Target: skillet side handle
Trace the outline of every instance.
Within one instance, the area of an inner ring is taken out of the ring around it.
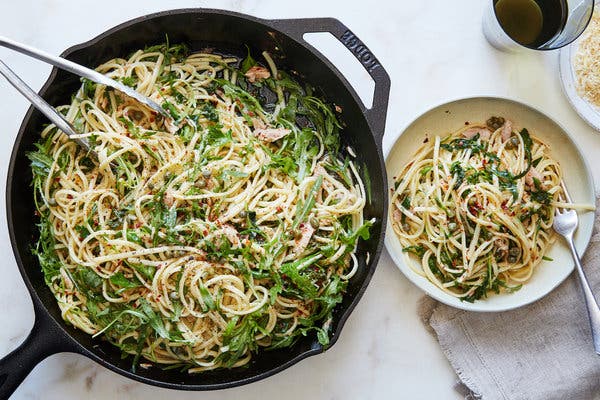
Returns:
[[[60,352],[69,351],[75,351],[69,344],[69,340],[45,312],[35,305],[35,322],[33,328],[28,336],[20,346],[0,360],[0,399],[8,399],[37,364],[50,355]]]
[[[330,33],[345,46],[362,65],[372,78],[375,84],[372,108],[366,108],[361,100],[360,105],[375,136],[376,141],[381,145],[385,129],[385,125],[388,107],[390,87],[390,78],[375,56],[361,40],[347,27],[341,22],[334,18],[307,18],[303,19],[292,19],[270,20],[272,26],[291,36],[298,41],[312,48],[303,38],[305,33],[326,32]]]

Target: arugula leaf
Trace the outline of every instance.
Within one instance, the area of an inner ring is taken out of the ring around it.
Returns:
[[[169,112],[171,116],[176,122],[181,120],[183,117],[180,113],[180,112],[173,103],[169,102],[168,100],[164,100],[162,104],[162,108]]]
[[[156,271],[156,267],[150,265],[127,263],[127,265],[128,265],[134,269],[144,277],[149,280],[153,280]]]
[[[304,180],[308,173],[313,159],[319,150],[318,145],[314,144],[313,141],[315,136],[312,130],[307,128],[305,128],[296,133],[296,138],[294,143],[293,156],[298,166],[298,170],[296,179],[299,183]]]
[[[215,122],[219,122],[219,114],[217,110],[211,103],[208,102],[204,104],[204,105],[199,111],[200,114],[210,121]]]
[[[134,282],[128,279],[124,276],[122,272],[117,273],[110,276],[109,281],[113,284],[123,289],[117,291],[117,294],[119,294],[123,291],[128,289],[135,288],[141,286],[138,282]]]
[[[257,65],[257,63],[251,55],[250,50],[250,48],[246,45],[247,52],[247,56],[242,61],[240,65],[240,71],[244,74],[251,68],[256,65]]]
[[[529,134],[527,129],[523,128],[520,132],[524,145],[524,150],[527,162],[527,167],[520,173],[514,176],[513,179],[518,179],[524,177],[532,167],[532,155],[531,153],[532,141]]]
[[[480,142],[480,136],[478,132],[476,135],[469,139],[465,138],[458,138],[453,140],[449,143],[441,143],[440,148],[444,149],[451,152],[458,150],[470,149],[473,155],[485,151],[486,147],[485,143]]]
[[[316,200],[316,196],[321,187],[323,179],[323,177],[321,174],[315,181],[311,189],[308,194],[306,199],[302,205],[299,201],[296,208],[296,215],[293,223],[291,228],[293,231],[297,229],[300,224],[306,219],[309,213],[314,206]]]
[[[43,177],[47,177],[50,171],[50,169],[53,163],[53,159],[46,153],[46,150],[42,144],[36,143],[35,146],[38,150],[36,151],[26,153],[27,157],[29,158],[31,167],[34,174],[35,175]]]
[[[82,90],[85,97],[92,99],[94,98],[97,85],[96,83],[86,78],[80,78],[83,83],[83,85]]]
[[[130,87],[135,88],[136,85],[138,80],[136,76],[129,76],[127,77],[122,77],[120,80],[123,84]]]
[[[32,249],[32,253],[38,257],[44,276],[46,284],[50,285],[54,277],[60,274],[63,264],[56,254],[55,250],[55,245],[56,245],[51,222],[48,218],[42,216],[42,218],[38,225],[40,236],[35,248]]]
[[[417,257],[422,258],[425,252],[425,248],[421,245],[413,245],[411,246],[403,247],[402,252],[406,252],[411,253],[416,255]]]
[[[82,225],[79,225],[75,226],[75,229],[78,233],[80,237],[80,238],[85,239],[88,235],[89,237],[90,232],[86,226]]]
[[[358,228],[355,231],[344,234],[340,237],[341,241],[349,245],[350,249],[354,249],[354,247],[359,237],[367,241],[370,237],[370,227],[373,226],[374,222],[373,220],[366,221]]]
[[[318,293],[318,286],[314,284],[310,278],[300,273],[301,270],[312,264],[321,257],[319,254],[314,254],[296,261],[282,264],[280,268],[281,273],[287,276],[292,283],[301,291],[303,295],[311,299],[316,297]]]
[[[462,164],[458,161],[454,161],[451,165],[450,171],[456,178],[455,184],[454,184],[453,188],[454,190],[458,189],[463,182],[465,177],[465,172],[461,165]]]
[[[212,311],[217,309],[217,306],[211,294],[201,281],[198,281],[199,289],[203,302],[202,307],[204,312],[208,311]]]
[[[84,287],[85,286],[93,288],[97,288],[102,285],[102,278],[95,273],[94,271],[87,267],[81,266],[76,270],[76,274],[80,282],[84,283]]]
[[[138,244],[143,245],[143,242],[137,234],[137,233],[134,232],[130,230],[128,230],[127,233],[127,240]]]
[[[138,301],[140,305],[140,310],[143,312],[147,319],[148,323],[156,333],[161,337],[165,339],[170,339],[170,336],[164,325],[162,318],[155,312],[147,301],[147,300],[142,298]]]
[[[550,205],[553,199],[553,195],[547,191],[543,190],[541,186],[541,182],[537,178],[533,178],[534,185],[536,189],[531,191],[530,192],[531,199],[541,204],[546,205]]]

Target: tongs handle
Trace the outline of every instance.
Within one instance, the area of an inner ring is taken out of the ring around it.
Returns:
[[[0,36],[0,46],[8,48],[50,64],[54,66],[90,80],[97,83],[111,87],[120,91],[165,117],[171,119],[172,117],[158,104],[152,100],[120,82],[114,80],[92,69],[83,66],[66,59],[52,55],[43,51],[2,36]]]
[[[25,97],[31,102],[31,104],[43,114],[62,131],[74,141],[87,150],[91,149],[87,140],[77,137],[72,137],[77,134],[77,133],[71,124],[57,111],[32,89],[1,60],[0,61],[0,74],[4,76],[12,86],[13,86]]]

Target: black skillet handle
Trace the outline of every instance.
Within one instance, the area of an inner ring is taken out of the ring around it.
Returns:
[[[34,326],[29,335],[19,347],[0,360],[0,399],[8,399],[21,383],[38,363],[50,355],[60,352],[71,351],[76,351],[70,341],[46,312],[34,302],[35,318]]]
[[[376,140],[380,144],[384,135],[390,88],[390,78],[375,56],[359,38],[347,27],[341,22],[334,18],[308,18],[304,19],[286,19],[269,21],[273,26],[291,36],[295,39],[308,45],[303,38],[303,34],[317,32],[329,32],[345,46],[363,66],[372,78],[375,84],[372,108],[368,109],[360,102],[361,107],[374,134]]]

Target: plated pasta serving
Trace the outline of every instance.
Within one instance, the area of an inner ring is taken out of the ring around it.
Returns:
[[[543,259],[550,260],[546,254],[554,239],[552,223],[556,207],[589,209],[590,206],[567,203],[563,199],[562,168],[552,155],[551,148],[524,127],[518,127],[518,122],[502,116],[491,116],[487,121],[466,123],[460,129],[443,136],[435,134],[429,137],[397,174],[391,200],[391,223],[405,253],[418,260],[416,272],[425,277],[443,291],[464,301],[471,302],[487,297],[490,293],[515,292],[530,280],[536,268]]]

